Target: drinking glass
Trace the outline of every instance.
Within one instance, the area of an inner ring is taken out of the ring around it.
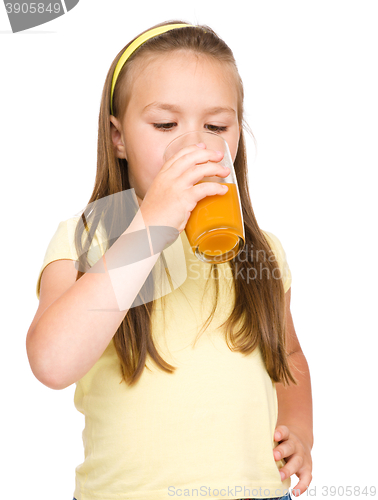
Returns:
[[[206,182],[218,182],[228,187],[227,194],[208,196],[199,201],[191,213],[186,226],[185,231],[192,250],[198,259],[206,263],[224,263],[236,257],[244,247],[245,239],[244,224],[239,192],[232,160],[227,142],[218,134],[212,132],[195,131],[182,134],[169,143],[165,150],[163,157],[164,162],[168,161],[172,156],[185,147],[203,142],[208,149],[219,150],[224,154],[223,159],[217,163],[229,168],[230,174],[226,177],[215,176],[205,177],[197,183]]]

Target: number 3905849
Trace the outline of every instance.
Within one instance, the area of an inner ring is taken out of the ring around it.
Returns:
[[[44,3],[21,3],[23,4],[17,3],[13,4],[9,3],[5,3],[7,14],[13,13],[17,14],[22,13],[26,14],[27,13],[43,13],[47,12],[52,13],[59,13],[61,9],[61,4],[57,3],[45,5]]]

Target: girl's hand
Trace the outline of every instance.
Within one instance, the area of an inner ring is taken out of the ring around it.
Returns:
[[[276,461],[285,458],[286,464],[279,470],[282,481],[288,477],[295,473],[301,481],[293,488],[291,493],[295,496],[302,494],[309,486],[312,480],[312,465],[311,450],[305,439],[302,435],[300,428],[293,426],[277,425],[274,435],[274,440],[280,443],[273,451],[274,457]]]
[[[182,149],[174,155],[164,164],[147,191],[140,208],[146,225],[166,226],[176,228],[180,233],[184,230],[192,211],[200,200],[208,196],[225,194],[227,190],[218,182],[205,182],[195,185],[205,177],[217,176],[228,177],[230,170],[217,163],[223,158],[223,154],[210,149],[192,145]]]

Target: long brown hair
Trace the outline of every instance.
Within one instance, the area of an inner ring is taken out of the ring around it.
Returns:
[[[288,384],[290,380],[296,384],[287,361],[285,296],[281,272],[269,244],[256,220],[249,195],[246,150],[243,130],[247,130],[254,137],[243,117],[244,90],[232,51],[208,25],[203,25],[172,30],[148,40],[133,53],[121,70],[114,90],[113,103],[113,115],[121,121],[130,98],[129,92],[131,76],[135,61],[145,61],[152,56],[185,49],[229,65],[234,72],[238,97],[238,118],[242,128],[234,166],[239,189],[245,227],[245,249],[253,248],[256,255],[264,255],[262,262],[254,261],[247,252],[243,257],[239,256],[228,263],[231,269],[235,293],[235,303],[232,313],[224,324],[226,342],[230,349],[248,354],[259,346],[268,374],[273,381]],[[130,189],[127,160],[116,158],[111,135],[110,108],[110,95],[113,72],[120,57],[133,40],[116,55],[107,75],[102,95],[99,120],[97,169],[94,189],[88,203],[92,205],[92,211],[83,211],[82,222],[76,226],[75,242],[80,264],[77,280],[88,270],[87,253],[100,219],[94,201]],[[172,373],[177,369],[161,357],[154,344],[151,333],[153,301],[130,308],[114,336],[114,345],[121,364],[122,379],[131,387],[138,381],[145,367],[147,353],[164,372]],[[211,264],[208,275],[215,278],[216,291],[215,300],[211,314],[205,324],[209,324],[214,315],[217,306],[219,289],[217,264]],[[114,227],[117,223],[117,215],[123,207],[117,206],[105,213],[105,227]],[[117,228],[119,236],[125,231],[135,214],[131,212],[130,219],[122,223],[126,226]],[[239,275],[251,273],[255,276],[252,284],[244,279],[235,279]],[[178,20],[156,24],[153,28],[169,24],[191,24]],[[152,286],[151,272],[139,294]],[[88,233],[86,243],[82,246],[82,238],[85,228]],[[241,329],[233,331],[241,319]],[[278,273],[281,279],[270,279]],[[266,272],[261,272],[262,266]]]

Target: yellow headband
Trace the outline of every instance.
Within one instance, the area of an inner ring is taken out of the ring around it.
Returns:
[[[117,79],[122,68],[127,60],[133,52],[149,39],[159,35],[173,29],[191,26],[194,25],[186,24],[172,24],[168,25],[162,26],[149,30],[141,35],[130,44],[126,49],[120,58],[115,68],[112,81],[110,101],[111,113],[113,115],[113,94]]]

